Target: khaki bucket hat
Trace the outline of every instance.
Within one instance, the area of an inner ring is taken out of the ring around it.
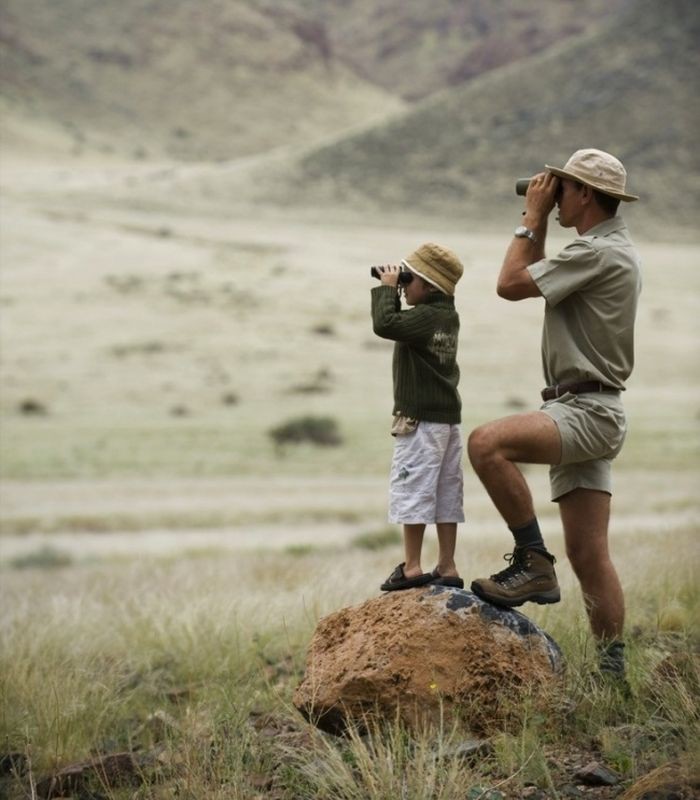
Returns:
[[[581,182],[603,193],[627,202],[636,201],[640,197],[626,192],[626,170],[620,161],[609,153],[591,148],[578,150],[570,157],[563,168],[559,168],[546,164],[545,169],[556,176]]]
[[[402,261],[403,265],[426,281],[450,296],[454,295],[456,285],[463,273],[463,265],[455,254],[447,248],[431,243],[427,243],[422,245],[413,253]]]

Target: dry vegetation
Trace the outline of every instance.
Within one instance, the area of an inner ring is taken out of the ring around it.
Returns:
[[[611,543],[628,598],[631,698],[590,682],[593,652],[576,583],[565,558],[556,510],[549,502],[546,469],[527,468],[546,536],[557,558],[564,599],[558,606],[525,610],[560,643],[569,665],[565,697],[546,715],[525,712],[521,727],[471,746],[469,732],[455,728],[410,736],[397,725],[336,741],[308,727],[290,706],[309,638],[320,616],[373,595],[401,554],[396,530],[384,524],[389,437],[391,346],[371,335],[368,266],[395,261],[427,239],[441,242],[458,252],[467,268],[457,296],[465,431],[488,418],[537,407],[541,303],[508,304],[494,296],[495,274],[520,207],[501,191],[498,210],[486,225],[468,214],[437,219],[403,203],[396,184],[385,189],[393,202],[380,213],[358,193],[352,217],[339,207],[250,206],[251,195],[269,193],[271,176],[294,177],[299,163],[316,170],[326,151],[304,163],[283,154],[215,163],[156,160],[169,152],[196,159],[199,146],[219,156],[229,130],[212,128],[210,142],[172,133],[184,102],[167,109],[146,100],[120,119],[98,115],[128,73],[151,79],[155,73],[132,65],[148,54],[149,31],[139,28],[127,51],[110,42],[111,30],[135,33],[136,12],[149,3],[111,4],[114,25],[105,33],[98,14],[88,16],[90,38],[67,26],[71,5],[7,2],[2,47],[22,46],[6,62],[1,110],[8,112],[1,166],[0,395],[0,796],[11,798],[290,800],[305,798],[474,800],[698,796],[698,568],[700,405],[697,243],[691,230],[673,243],[650,240],[650,228],[629,216],[644,262],[644,289],[638,322],[637,365],[625,399],[631,428],[616,474]],[[402,71],[400,61],[359,28],[340,41],[335,7],[324,16],[333,53],[343,58],[342,85],[307,88],[324,73],[322,49],[300,46],[322,34],[260,4],[246,4],[247,24],[264,33],[240,57],[258,59],[257,44],[281,42],[280,57],[304,55],[288,84],[282,68],[247,84],[245,99],[261,113],[256,129],[282,138],[253,140],[250,130],[234,129],[248,154],[282,143],[308,151],[329,134],[403,107],[403,101],[353,76],[345,46]],[[495,570],[510,541],[476,478],[466,470],[466,524],[461,527],[457,560],[465,578]],[[472,89],[449,90],[397,124],[406,131],[432,107],[462,109],[464,99],[482,102],[495,85],[505,106],[517,86],[502,83],[516,68]],[[593,759],[616,771],[615,786],[582,788],[577,772]],[[193,6],[181,2],[160,35],[183,44],[176,26],[192,21]],[[227,29],[200,17],[192,38],[201,51]],[[283,85],[271,106],[256,107],[256,93]],[[269,130],[278,108],[289,111],[287,133]],[[330,188],[310,187],[305,199],[334,196],[342,179]],[[435,33],[410,41],[424,53],[433,52]],[[564,64],[556,53],[536,55],[534,64]],[[349,139],[336,152],[356,156],[359,139]],[[221,118],[195,105],[190,120]],[[315,116],[299,115],[303,99],[313,97]],[[678,190],[690,215],[698,203]],[[458,113],[444,130],[464,130]],[[431,536],[424,566],[436,558]],[[554,230],[551,250],[567,239]]]
[[[76,176],[53,169],[35,174],[5,199],[3,299],[2,574],[2,735],[7,796],[21,798],[52,775],[68,791],[60,769],[73,764],[73,796],[121,798],[389,798],[564,797],[579,770],[594,758],[616,771],[620,783],[582,795],[612,798],[653,770],[688,788],[697,732],[697,477],[698,396],[695,246],[640,243],[645,262],[645,289],[638,330],[638,366],[626,400],[632,428],[618,467],[612,544],[628,596],[632,700],[590,685],[591,647],[575,582],[564,559],[555,511],[547,502],[546,469],[529,469],[547,535],[559,559],[565,599],[559,607],[527,610],[560,642],[570,665],[566,702],[547,716],[526,716],[521,730],[493,738],[477,758],[468,757],[468,733],[455,728],[411,739],[399,728],[337,742],[308,729],[290,705],[311,631],[319,616],[372,595],[401,550],[384,525],[386,472],[392,443],[388,434],[390,348],[372,337],[368,316],[369,263],[395,260],[425,238],[454,246],[469,267],[459,293],[465,429],[495,415],[535,406],[539,382],[539,303],[510,306],[494,297],[493,282],[504,236],[442,229],[269,219],[105,207],[91,202],[91,186],[104,172],[84,170],[82,194],[65,189]],[[473,475],[467,474],[467,521],[460,536],[459,563],[466,578],[493,569],[509,544],[501,525]],[[336,446],[275,445],[269,431],[306,415],[336,420],[343,441]]]

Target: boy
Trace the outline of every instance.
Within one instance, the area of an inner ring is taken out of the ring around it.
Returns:
[[[455,285],[462,275],[464,268],[454,253],[436,244],[426,243],[397,266],[379,267],[377,271],[382,284],[371,291],[373,329],[378,336],[395,341],[393,360],[394,421],[391,433],[396,437],[391,473],[389,522],[403,524],[405,559],[381,586],[382,591],[409,589],[431,583],[463,588],[454,560],[457,524],[464,521],[461,420],[461,400],[458,392],[459,370],[456,360],[459,320],[454,304]],[[436,523],[439,547],[438,564],[433,572],[424,573],[421,566],[421,551],[426,524]],[[400,284],[412,309],[402,311],[399,289]]]

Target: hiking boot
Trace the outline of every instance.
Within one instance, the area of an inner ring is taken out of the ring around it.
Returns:
[[[598,668],[593,673],[593,680],[598,687],[612,689],[624,699],[630,699],[634,696],[626,675],[624,650],[625,644],[618,640],[608,642],[598,644]]]
[[[508,607],[518,606],[528,601],[540,604],[558,603],[560,599],[560,591],[553,565],[555,558],[545,551],[531,548],[515,548],[513,553],[503,556],[510,563],[507,568],[487,579],[478,579],[472,582],[471,589],[477,596],[496,605]]]
[[[617,639],[598,643],[597,648],[600,672],[615,677],[625,677],[625,643]]]

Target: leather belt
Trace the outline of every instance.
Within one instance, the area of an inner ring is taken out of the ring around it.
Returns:
[[[546,401],[558,398],[567,393],[571,393],[576,394],[594,392],[619,393],[619,389],[602,383],[598,381],[586,381],[582,382],[578,382],[559,384],[544,388],[541,392],[542,399]]]

